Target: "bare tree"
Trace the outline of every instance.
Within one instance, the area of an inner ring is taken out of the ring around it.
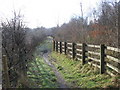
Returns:
[[[3,22],[1,23],[2,25],[2,48],[3,52],[2,50],[3,53],[1,54],[5,54],[7,56],[9,64],[8,62],[8,64],[9,68],[13,67],[13,69],[9,70],[10,77],[9,75],[10,80],[12,80],[13,78],[17,78],[13,81],[11,81],[11,86],[15,87],[16,85],[17,87],[18,81],[18,77],[19,77],[17,73],[18,72],[24,74],[26,74],[26,53],[27,49],[25,43],[25,38],[26,32],[24,28],[25,27],[24,25],[21,17],[19,13],[18,16],[14,11],[14,18],[10,20],[7,20],[7,22]],[[16,77],[13,76],[17,75],[16,76]]]

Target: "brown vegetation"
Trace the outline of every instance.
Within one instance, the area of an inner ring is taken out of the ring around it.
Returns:
[[[95,44],[99,44],[103,43],[108,45],[111,46],[118,47],[118,8],[119,4],[116,2],[102,2],[100,6],[100,9],[97,11],[100,13],[95,13],[95,10],[93,13],[94,17],[95,16],[93,21],[89,21],[91,22],[88,24],[87,19],[86,19],[79,17],[73,18],[68,22],[70,23],[63,24],[63,25],[59,27],[60,26],[51,29],[53,29],[53,35],[54,35],[56,40],[62,41],[79,42],[83,43],[83,42]]]

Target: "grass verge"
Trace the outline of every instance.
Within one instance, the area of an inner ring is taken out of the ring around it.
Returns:
[[[51,55],[51,60],[52,62],[60,72],[63,76],[66,81],[70,83],[71,87],[84,88],[111,88],[120,87],[120,85],[117,81],[119,77],[118,76],[114,77],[110,77],[109,75],[105,74],[99,74],[99,69],[94,67],[93,66],[88,64],[83,65],[82,66],[80,61],[77,61],[67,58],[67,56],[57,53],[53,52]]]
[[[57,88],[58,87],[57,83],[56,79],[57,81],[57,79],[54,73],[50,67],[46,64],[42,58],[38,57],[36,57],[36,60],[30,63],[29,71],[27,72],[28,76],[29,79],[36,84],[37,88]]]

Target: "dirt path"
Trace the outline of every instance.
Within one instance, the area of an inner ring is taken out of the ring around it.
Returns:
[[[57,81],[59,85],[59,88],[68,88],[68,86],[67,86],[65,81],[55,66],[52,64],[51,63],[49,60],[48,53],[44,53],[43,56],[43,58],[45,61],[53,70],[54,71],[57,78]]]

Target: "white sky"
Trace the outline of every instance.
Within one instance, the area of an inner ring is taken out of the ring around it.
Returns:
[[[64,24],[62,23],[67,22],[71,19],[70,18],[76,15],[82,16],[81,15],[80,2],[82,2],[83,6],[83,10],[85,14],[83,15],[85,16],[89,14],[92,9],[92,8],[96,6],[100,0],[0,0],[0,19],[3,20],[3,19],[12,17],[14,9],[16,11],[21,11],[21,14],[24,15],[24,21],[25,21],[27,26],[31,28],[39,27],[42,26],[47,27],[47,28],[56,26],[59,22],[59,24]]]

